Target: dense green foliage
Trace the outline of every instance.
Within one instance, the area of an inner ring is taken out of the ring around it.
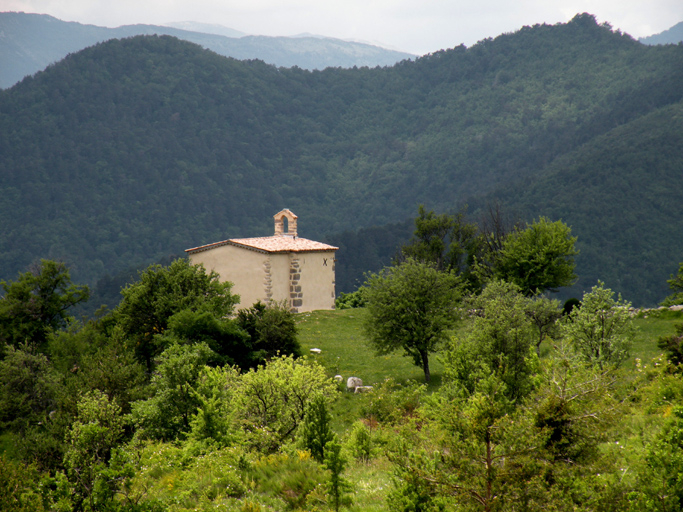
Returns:
[[[423,263],[413,259],[408,259],[399,265],[385,269],[379,273],[370,275],[366,283],[366,317],[365,330],[368,338],[378,355],[400,350],[413,359],[415,365],[423,369],[426,382],[430,382],[430,369],[429,360],[430,354],[438,351],[447,339],[448,329],[454,325],[457,319],[457,312],[455,308],[462,295],[462,283],[452,271],[441,271],[429,263]]]
[[[269,235],[272,212],[286,205],[300,215],[300,234],[312,239],[392,223],[392,230],[421,203],[438,211],[458,211],[466,200],[474,217],[496,195],[527,221],[541,216],[564,221],[578,238],[577,294],[599,278],[638,304],[654,304],[665,295],[663,280],[683,252],[681,238],[667,235],[681,230],[676,191],[681,190],[683,49],[676,46],[647,47],[584,14],[563,25],[526,27],[467,48],[460,46],[387,68],[329,69],[313,72],[231,60],[169,37],[138,37],[105,43],[80,51],[0,94],[0,267],[6,280],[39,256],[67,261],[78,281],[88,283],[202,244],[231,237]],[[347,257],[355,271],[338,282],[340,291],[353,291],[364,271],[378,270],[385,255],[382,242],[349,244],[360,249],[355,255],[339,250],[339,268]]]
[[[220,320],[232,313],[238,298],[231,294],[231,282],[220,283],[218,275],[214,272],[207,273],[203,267],[191,265],[187,259],[177,259],[167,267],[154,265],[141,272],[138,281],[129,285],[121,290],[122,300],[113,313],[117,324],[132,344],[139,359],[151,369],[155,358],[163,351],[168,340],[165,335],[173,316],[182,312],[205,313]],[[173,330],[183,332],[182,327],[178,326]],[[197,319],[184,319],[186,323]]]
[[[578,254],[574,246],[577,238],[571,236],[571,229],[561,221],[552,222],[542,216],[539,220],[527,225],[525,229],[516,230],[507,236],[497,257],[494,268],[494,275],[498,278],[516,284],[525,295],[531,296],[550,291],[556,291],[561,287],[572,285],[576,280],[574,257]]]
[[[629,357],[634,332],[630,310],[631,304],[622,300],[620,296],[615,300],[613,290],[604,287],[604,283],[599,282],[590,291],[585,293],[581,302],[581,307],[573,309],[567,320],[561,325],[562,334],[574,345],[576,350],[591,364],[597,365],[602,369],[613,365],[618,366]]]
[[[307,313],[294,316],[304,349],[319,345],[323,352],[311,357],[276,356],[253,368],[233,366],[218,354],[230,325],[242,334],[247,353],[256,342],[230,318],[218,317],[207,304],[172,314],[158,344],[153,373],[148,373],[115,312],[84,323],[72,321],[50,333],[41,352],[30,342],[8,347],[0,363],[0,502],[5,511],[41,510],[122,512],[253,511],[307,510],[319,512],[347,507],[354,512],[434,510],[585,510],[599,512],[679,509],[680,501],[683,376],[680,366],[681,311],[653,310],[634,319],[645,328],[637,335],[626,327],[632,320],[623,303],[601,285],[583,297],[583,305],[551,327],[560,303],[541,297],[526,297],[514,284],[491,280],[479,295],[468,297],[462,311],[467,313],[449,341],[430,386],[404,380],[413,369],[390,355],[368,356],[369,340],[361,336],[363,309]],[[203,270],[178,263],[163,267],[151,267],[126,289],[144,286],[144,274],[177,271],[175,285],[150,302],[168,304],[178,286],[196,284]],[[341,393],[331,375],[341,372],[362,377],[375,388],[363,394]],[[635,355],[653,354],[658,335],[669,360],[622,359],[624,346],[633,342]],[[600,360],[585,352],[572,326],[596,335],[601,348]],[[438,272],[431,266],[409,259],[392,270],[412,265]],[[245,311],[246,316],[256,321],[261,307]],[[206,293],[208,302],[223,300]]]
[[[89,290],[87,286],[78,286],[71,282],[70,273],[65,264],[43,259],[40,264],[31,270],[20,274],[18,280],[11,282],[0,281],[3,293],[0,299],[0,355],[3,346],[7,345],[17,347],[23,344],[28,344],[44,350],[49,335],[58,329],[65,326],[69,318],[68,310],[74,306],[88,300]]]
[[[472,312],[472,318],[467,329],[453,337],[445,354],[446,377],[457,386],[459,394],[471,396],[479,391],[479,384],[492,374],[498,381],[498,394],[513,402],[527,396],[533,387],[532,377],[536,370],[537,361],[536,354],[533,350],[535,338],[532,322],[526,312],[527,300],[516,285],[499,281],[493,281],[487,285],[479,296],[473,298],[466,304],[467,310]]]
[[[249,308],[242,309],[237,313],[236,324],[248,334],[251,340],[252,366],[266,361],[281,354],[291,354],[297,357],[303,355],[296,336],[297,332],[293,313],[287,307],[285,302],[280,303],[272,302],[266,305],[260,301]]]

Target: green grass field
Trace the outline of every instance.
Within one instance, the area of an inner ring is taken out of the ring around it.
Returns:
[[[308,354],[311,348],[318,348],[322,351],[320,355],[313,356],[332,373],[343,375],[344,383],[349,376],[360,377],[365,385],[375,385],[391,377],[400,382],[411,380],[424,382],[423,370],[414,365],[412,360],[398,352],[389,355],[377,356],[365,337],[362,330],[363,309],[346,309],[333,311],[317,311],[298,315],[299,339],[304,352]],[[443,367],[435,354],[430,360],[432,379],[431,387],[437,387],[441,381]]]
[[[363,309],[346,309],[333,311],[317,311],[298,315],[299,339],[305,353],[309,354],[310,348],[318,348],[322,351],[320,355],[313,356],[332,373],[342,375],[345,381],[348,376],[359,376],[366,385],[375,385],[390,377],[400,382],[410,380],[424,382],[424,375],[421,369],[414,365],[412,360],[398,352],[389,355],[377,356],[365,337],[362,329]],[[640,314],[633,319],[638,331],[633,343],[632,356],[626,366],[633,366],[635,357],[647,362],[661,353],[656,344],[658,337],[674,334],[674,325],[683,321],[683,311],[653,310]],[[437,353],[430,358],[432,377],[431,389],[437,388],[441,382],[443,368]],[[547,347],[543,347],[542,356],[548,352]]]

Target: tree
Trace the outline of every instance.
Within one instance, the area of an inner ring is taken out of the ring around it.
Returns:
[[[577,472],[583,471],[600,457],[599,443],[605,440],[608,429],[617,416],[618,400],[613,396],[618,376],[612,369],[602,370],[591,364],[565,340],[558,340],[548,358],[544,361],[543,370],[540,375],[540,384],[530,403],[535,419],[536,426],[546,432],[544,447],[548,457]]]
[[[192,418],[197,412],[201,400],[195,390],[200,375],[213,353],[205,343],[201,342],[191,345],[172,344],[160,355],[157,367],[150,384],[153,395],[150,399],[137,401],[132,404],[132,418],[143,437],[167,441],[173,441],[190,431]]]
[[[632,510],[659,512],[671,512],[683,510],[683,407],[675,406],[672,411],[671,417],[657,437],[648,447],[644,470],[640,476],[640,481],[636,491],[631,494]]]
[[[526,313],[536,328],[538,335],[536,343],[536,352],[540,358],[540,348],[542,343],[547,336],[552,336],[558,332],[557,320],[561,319],[562,313],[559,300],[538,296],[528,300],[526,308]]]
[[[669,285],[670,289],[674,291],[674,293],[668,296],[661,304],[663,306],[670,306],[674,305],[683,304],[683,262],[679,263],[679,267],[677,275],[671,275],[669,280],[666,281]]]
[[[301,428],[302,431],[301,436],[303,446],[310,451],[311,455],[318,463],[324,463],[326,445],[333,440],[334,436],[330,425],[332,417],[328,411],[325,398],[321,396],[317,396],[310,401]]]
[[[5,358],[0,361],[0,429],[7,429],[17,432],[23,432],[46,418],[50,410],[56,408],[61,385],[61,379],[51,366],[47,358],[44,354],[34,352],[24,346],[19,348],[9,347]]]
[[[487,282],[494,279],[495,269],[504,242],[510,233],[518,229],[521,225],[520,221],[505,213],[500,203],[488,204],[488,207],[482,216],[479,225],[480,238],[479,236],[480,248],[474,258],[472,274],[480,289]]]
[[[494,274],[497,278],[515,283],[525,295],[532,296],[548,290],[553,291],[560,287],[572,285],[576,279],[574,256],[578,254],[574,246],[577,239],[571,236],[571,229],[561,221],[551,222],[546,217],[540,217],[539,220],[527,225],[526,229],[517,229],[506,237],[495,263]]]
[[[461,211],[454,215],[444,214],[436,214],[432,211],[426,211],[423,205],[419,205],[418,215],[415,219],[415,229],[412,240],[401,248],[400,261],[411,258],[421,262],[434,264],[438,270],[451,270],[460,275],[469,283],[472,279],[471,273],[475,257],[481,246],[481,242],[477,226],[466,221],[465,212]]]
[[[18,280],[13,282],[0,281],[0,286],[5,294],[0,299],[0,351],[5,343],[16,347],[25,342],[34,345],[40,350],[44,350],[49,334],[66,325],[69,318],[68,310],[74,306],[86,301],[89,297],[89,287],[72,284],[67,264],[50,260],[41,260],[40,264],[19,275]]]
[[[616,301],[612,290],[604,287],[604,283],[599,280],[597,285],[592,287],[591,291],[584,294],[581,307],[573,309],[567,321],[562,324],[561,331],[566,338],[570,340],[587,361],[602,368],[608,365],[618,366],[628,357],[635,331],[629,311],[631,304],[622,300],[620,294]]]
[[[155,343],[155,335],[163,333],[168,327],[169,319],[178,312],[185,310],[208,312],[218,318],[229,317],[240,297],[230,294],[232,283],[221,283],[218,274],[212,271],[207,273],[203,266],[193,265],[186,259],[177,259],[168,266],[152,265],[142,272],[138,281],[129,285],[121,291],[123,297],[121,302],[113,312],[118,324],[133,347],[139,360],[147,365],[148,371],[152,370],[154,358],[166,348]]]
[[[385,269],[377,274],[371,274],[367,280],[367,314],[364,324],[365,332],[378,355],[385,354],[401,349],[412,358],[415,364],[423,369],[426,382],[430,382],[429,354],[437,351],[447,339],[447,331],[457,320],[457,307],[462,294],[461,281],[451,272],[442,272],[430,264],[409,259],[397,266]]]
[[[201,371],[195,387],[195,396],[198,401],[196,414],[191,419],[191,430],[188,436],[189,443],[199,444],[200,448],[208,446],[215,448],[230,446],[240,441],[241,435],[235,419],[237,412],[233,406],[234,396],[238,387],[236,383],[240,375],[238,368],[226,366],[220,367],[213,367],[205,366]]]
[[[78,403],[78,416],[67,433],[66,438],[67,449],[64,458],[64,463],[69,479],[72,483],[76,502],[75,509],[80,509],[83,501],[88,500],[89,510],[96,510],[95,506],[97,495],[111,499],[112,493],[111,484],[104,474],[110,460],[112,449],[118,445],[124,433],[125,422],[120,407],[103,393],[96,390],[83,396]]]
[[[346,496],[351,490],[351,486],[342,476],[343,471],[346,466],[346,459],[341,454],[341,445],[336,439],[332,439],[327,445],[324,462],[325,468],[330,471],[330,479],[327,485],[328,494],[330,495],[333,507],[336,512],[339,512],[340,507],[344,505],[348,506],[352,503],[350,497]]]
[[[436,512],[446,510],[487,511],[508,510],[513,503],[523,509],[520,491],[532,494],[538,485],[539,478],[536,474],[542,464],[536,464],[532,457],[535,450],[542,445],[542,433],[534,427],[532,416],[522,407],[517,407],[507,397],[506,386],[498,373],[488,373],[475,380],[473,392],[464,394],[454,386],[442,387],[416,414],[415,420],[420,427],[402,431],[405,438],[389,456],[395,466],[397,487],[389,496],[392,509],[403,512],[422,511]]]
[[[302,359],[296,359],[291,356],[281,356],[272,359],[263,365],[244,374],[234,383],[236,387],[233,402],[233,406],[244,427],[251,436],[252,443],[267,451],[275,450],[284,442],[292,439],[313,400],[322,398],[325,402],[329,402],[337,391],[337,384],[326,375],[324,368],[316,363],[309,363]]]
[[[297,337],[297,329],[294,315],[284,302],[277,302],[271,301],[267,305],[259,301],[250,308],[239,310],[236,319],[237,325],[249,334],[251,341],[251,349],[253,353],[254,366],[280,354],[300,357],[302,353]]]
[[[167,347],[175,343],[182,344],[193,344],[205,342],[214,353],[208,364],[215,365],[236,365],[244,371],[255,364],[256,358],[248,333],[241,329],[236,320],[231,318],[219,318],[209,311],[194,311],[186,308],[169,318],[167,330],[161,335],[155,337],[155,344],[160,347]]]
[[[616,378],[610,371],[600,371],[584,362],[578,361],[572,352],[558,351],[533,376],[533,385],[521,400],[510,393],[504,363],[500,366],[474,365],[474,374],[464,382],[460,380],[447,381],[416,413],[414,419],[419,428],[404,429],[402,442],[395,443],[390,458],[395,465],[397,488],[389,495],[393,511],[435,511],[447,509],[487,511],[516,510],[597,510],[585,505],[587,498],[604,502],[605,482],[595,478],[596,473],[611,470],[610,462],[600,448],[615,414],[617,402],[612,395]],[[513,326],[523,317],[522,304],[514,308],[500,309],[501,331]],[[472,359],[488,357],[485,348],[482,355],[473,349],[469,354]],[[534,349],[529,345],[529,358],[535,359]],[[495,314],[489,318],[495,324]]]
[[[528,395],[533,388],[533,378],[538,369],[538,359],[533,350],[535,337],[534,327],[527,311],[528,299],[523,296],[516,285],[502,281],[491,281],[479,296],[472,297],[466,303],[467,309],[472,312],[470,321],[465,330],[458,333],[450,342],[444,356],[445,378],[459,388],[466,395],[474,394],[479,380],[493,373],[504,383],[504,391],[500,392],[513,402]]]

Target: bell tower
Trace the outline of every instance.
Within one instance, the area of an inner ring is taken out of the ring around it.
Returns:
[[[297,237],[297,216],[288,209],[284,209],[274,215],[274,236],[282,236]]]

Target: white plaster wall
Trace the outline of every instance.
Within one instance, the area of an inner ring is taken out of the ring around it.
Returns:
[[[229,281],[233,283],[232,293],[240,296],[240,301],[235,309],[248,308],[258,301],[267,302],[265,287],[266,274],[264,265],[270,255],[230,245],[224,245],[209,250],[196,253],[190,255],[191,264],[203,264],[207,271],[214,270],[219,274],[222,282]]]
[[[335,278],[334,267],[335,251],[326,251],[322,252],[298,253],[301,275],[300,283],[303,293],[303,300],[302,305],[299,309],[299,312],[334,309],[335,293]],[[323,264],[326,259],[327,265]]]

